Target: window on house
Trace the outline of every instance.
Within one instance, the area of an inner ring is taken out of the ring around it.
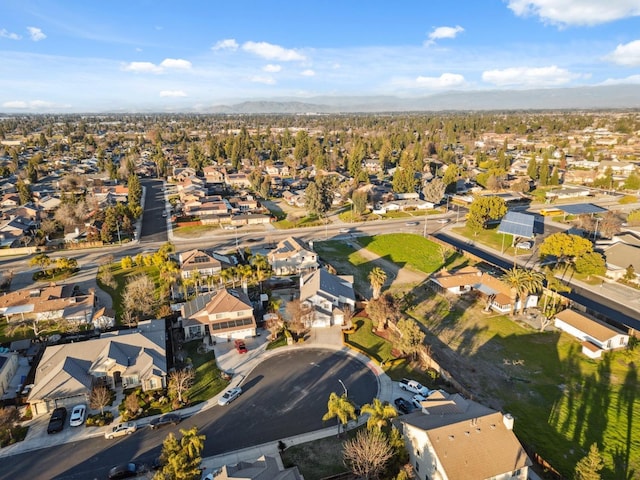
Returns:
[[[188,332],[189,330],[189,337],[197,336],[201,335],[201,327],[199,326],[190,326]]]
[[[415,468],[416,472],[417,472],[421,471],[419,469],[419,464],[417,460],[416,460],[415,464]]]

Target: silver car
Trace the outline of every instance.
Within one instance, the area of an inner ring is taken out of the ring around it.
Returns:
[[[241,395],[242,391],[241,387],[235,387],[228,390],[220,397],[217,404],[223,406],[227,405]]]
[[[108,429],[105,433],[105,438],[110,439],[121,436],[133,434],[137,429],[137,425],[133,422],[125,422],[127,423],[122,423]]]

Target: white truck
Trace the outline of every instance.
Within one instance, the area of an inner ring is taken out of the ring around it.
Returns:
[[[423,397],[427,397],[431,391],[422,385],[417,381],[404,378],[399,383],[400,388],[406,391],[416,394],[422,395]]]

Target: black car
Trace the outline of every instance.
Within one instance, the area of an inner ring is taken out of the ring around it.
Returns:
[[[405,414],[410,413],[413,409],[411,405],[408,401],[403,398],[397,398],[393,401],[397,409],[400,413]]]
[[[63,429],[67,416],[67,409],[63,407],[59,407],[54,409],[48,425],[47,432],[49,434],[59,432]]]
[[[108,479],[110,480],[114,480],[130,478],[134,477],[141,473],[143,473],[144,469],[142,465],[130,462],[132,463],[128,463],[115,466],[109,470]]]
[[[149,424],[150,428],[154,429],[162,426],[170,424],[177,425],[181,420],[181,416],[178,414],[172,413],[168,413],[159,417],[152,419]]]

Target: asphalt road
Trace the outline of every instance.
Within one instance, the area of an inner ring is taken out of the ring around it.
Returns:
[[[157,179],[144,179],[140,182],[145,188],[145,192],[144,213],[142,219],[140,238],[140,242],[158,242],[163,243],[168,240],[167,231],[167,218],[163,218],[161,214],[165,211],[166,203],[163,189],[164,181]]]
[[[331,392],[343,393],[342,381],[348,390],[349,397],[358,405],[369,403],[377,395],[378,387],[374,374],[363,364],[351,356],[338,352],[310,348],[285,352],[265,359],[243,382],[244,393],[227,407],[217,406],[184,420],[177,426],[169,426],[156,430],[144,427],[132,435],[111,440],[100,437],[3,458],[0,470],[0,479],[63,480],[79,480],[104,479],[112,465],[134,461],[149,464],[160,452],[162,442],[169,432],[178,433],[180,428],[189,428],[195,425],[206,438],[203,458],[255,445],[277,441],[284,438],[338,424],[320,420],[327,410],[327,401]]]

